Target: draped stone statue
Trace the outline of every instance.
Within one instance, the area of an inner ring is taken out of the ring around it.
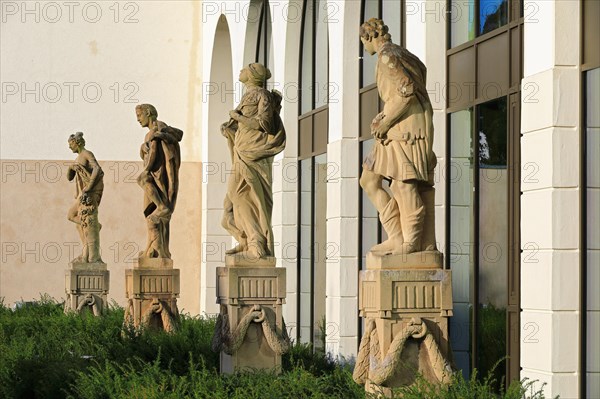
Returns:
[[[286,139],[285,131],[279,114],[282,97],[279,92],[265,90],[264,83],[272,75],[265,66],[254,62],[241,70],[239,80],[246,86],[246,91],[236,109],[229,112],[230,120],[221,125],[221,132],[227,139],[232,160],[233,172],[229,179],[227,192],[224,202],[224,214],[221,225],[240,243],[226,254],[235,254],[252,259],[273,256],[273,237],[271,221],[273,203],[272,192],[272,165],[274,156],[284,150]]]
[[[426,87],[426,68],[420,60],[406,49],[392,42],[387,27],[382,20],[373,18],[363,24],[360,30],[361,40],[367,53],[378,56],[376,78],[379,95],[385,103],[383,110],[372,121],[371,130],[376,142],[365,160],[360,184],[379,213],[381,222],[388,236],[387,240],[373,247],[370,251],[386,254],[406,254],[414,252],[435,250],[433,177],[437,159],[433,151],[433,111]],[[382,186],[383,179],[390,181],[391,197]]]
[[[69,136],[68,142],[69,147],[73,152],[78,154],[74,162],[68,167],[67,176],[69,181],[75,180],[76,186],[75,202],[68,212],[68,220],[75,223],[83,246],[82,254],[72,262],[91,263],[101,262],[99,232],[102,226],[98,221],[98,209],[102,196],[104,187],[103,178],[104,174],[93,153],[86,149],[82,131]]]
[[[144,214],[146,218],[148,230],[148,242],[145,250],[141,253],[141,257],[158,258],[172,258],[169,249],[169,230],[170,220],[176,204],[179,185],[178,174],[181,161],[179,142],[182,140],[183,132],[179,129],[169,126],[163,122],[157,120],[158,114],[156,108],[148,103],[136,106],[137,119],[141,126],[149,129],[140,150],[140,156],[143,161],[143,170],[136,180],[144,192]]]

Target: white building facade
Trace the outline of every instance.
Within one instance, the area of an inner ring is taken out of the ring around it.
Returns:
[[[292,337],[351,359],[356,353],[363,326],[357,316],[358,276],[370,246],[385,238],[376,213],[359,186],[362,159],[372,144],[368,125],[380,108],[374,80],[375,58],[360,52],[359,27],[366,18],[380,17],[388,24],[393,41],[404,45],[428,66],[428,89],[434,109],[436,168],[436,232],[439,249],[445,254],[445,266],[453,270],[454,308],[450,335],[456,363],[466,376],[474,367],[486,374],[497,360],[510,356],[498,366],[496,377],[536,379],[547,384],[545,393],[566,398],[600,396],[599,337],[598,180],[598,72],[597,29],[592,22],[599,11],[594,1],[468,1],[257,1],[203,2],[203,77],[209,100],[203,104],[203,215],[202,240],[206,261],[202,267],[201,310],[215,314],[215,267],[222,263],[223,250],[233,244],[219,223],[229,160],[218,126],[241,97],[241,85],[236,82],[239,69],[252,62],[268,64],[274,78],[268,84],[284,94],[282,116],[288,135],[287,148],[276,160],[274,170],[274,230],[278,266],[287,268],[287,301],[283,313]]]
[[[386,238],[376,212],[359,186],[362,160],[373,144],[368,125],[380,109],[374,72],[376,58],[363,53],[359,38],[360,23],[374,16],[384,19],[395,43],[404,45],[428,67],[427,87],[434,110],[436,168],[435,220],[438,246],[453,277],[454,313],[449,329],[455,363],[467,377],[475,367],[484,374],[500,359],[496,377],[536,379],[545,384],[546,395],[564,398],[600,397],[600,46],[600,2],[595,0],[242,0],[122,2],[20,2],[1,0],[1,100],[0,295],[7,304],[36,298],[44,291],[57,298],[64,296],[64,271],[78,243],[75,229],[65,218],[73,189],[64,178],[71,155],[66,143],[68,135],[80,129],[105,171],[105,192],[99,213],[103,256],[111,272],[111,298],[124,304],[124,274],[146,238],[141,208],[142,194],[134,179],[141,166],[137,154],[144,132],[135,121],[134,106],[144,101],[156,105],[161,120],[183,129],[181,192],[171,225],[174,266],[182,270],[181,307],[192,314],[217,314],[215,271],[234,242],[220,224],[230,164],[228,147],[218,128],[241,98],[242,86],[237,80],[240,69],[253,61],[268,65],[273,75],[267,85],[283,94],[281,115],[287,132],[287,147],[275,160],[273,225],[277,266],[287,269],[287,299],[283,313],[292,338],[350,359],[356,355],[363,327],[358,315],[358,276],[370,247]]]

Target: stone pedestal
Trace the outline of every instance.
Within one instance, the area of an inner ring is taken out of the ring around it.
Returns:
[[[448,382],[452,373],[450,345],[448,339],[448,318],[452,316],[452,295],[451,270],[442,270],[443,256],[437,251],[427,251],[405,255],[395,255],[379,256],[369,253],[367,257],[367,270],[360,272],[359,307],[359,315],[364,318],[364,334],[362,338],[354,374],[355,381],[365,385],[367,392],[376,392],[391,397],[391,388],[413,384],[418,374],[433,382]]]
[[[127,269],[125,278],[126,296],[128,302],[125,315],[125,324],[138,328],[152,328],[163,329],[169,332],[174,330],[178,316],[177,301],[180,290],[180,269],[173,269],[173,260],[166,258],[148,258],[142,257],[137,259],[137,263],[133,269]]]
[[[281,365],[281,355],[287,351],[290,345],[282,314],[282,306],[285,302],[286,292],[286,269],[275,267],[275,258],[271,257],[258,260],[251,260],[236,256],[226,256],[226,266],[217,268],[217,303],[221,306],[213,341],[213,350],[221,352],[221,372],[226,373],[254,369],[279,369]]]
[[[74,261],[70,263],[65,275],[65,284],[67,297],[64,308],[65,312],[81,312],[87,310],[91,311],[96,316],[102,314],[105,310],[107,306],[107,296],[109,289],[109,272],[105,263],[101,262],[91,263]]]

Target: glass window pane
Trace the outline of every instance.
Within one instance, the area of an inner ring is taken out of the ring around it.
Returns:
[[[475,7],[474,0],[463,0],[457,1],[452,1],[450,10],[451,14],[450,25],[451,23],[451,47],[455,47],[475,38]]]
[[[366,255],[372,247],[378,243],[378,230],[379,222],[377,210],[369,199],[364,190],[361,189],[362,211],[361,232],[362,268],[366,270]],[[362,152],[362,157],[361,164],[370,152],[374,144],[374,139],[370,139],[360,143]]]
[[[313,186],[314,198],[314,208],[313,231],[314,241],[313,252],[313,260],[314,290],[313,294],[314,312],[312,328],[313,330],[313,341],[316,348],[324,348],[324,343],[325,337],[321,335],[321,330],[320,326],[323,322],[325,318],[326,290],[326,258],[328,249],[327,242],[326,210],[327,206],[327,158],[325,153],[314,158],[314,182]]]
[[[375,83],[375,68],[377,59],[376,55],[372,56],[363,50],[361,55],[362,57],[362,87],[364,87]],[[363,5],[363,9],[364,21],[367,21],[371,18],[379,18],[379,0],[364,0]],[[362,44],[361,49],[362,51]]]
[[[508,23],[508,0],[480,0],[479,9],[479,33],[480,35],[491,31]]]
[[[327,16],[327,5],[325,0],[317,0],[315,6],[316,17],[315,32],[316,37],[315,46],[315,80],[314,84],[315,90],[315,103],[314,108],[318,108],[328,103],[328,39]]]
[[[314,9],[312,1],[306,1],[305,5],[303,21],[303,37],[301,63],[301,90],[300,94],[301,100],[301,114],[311,111],[313,108],[313,55],[312,51],[313,47],[313,13]]]
[[[472,301],[471,294],[473,262],[473,171],[471,141],[473,128],[472,123],[472,109],[468,109],[450,114],[450,162],[447,176],[450,180],[450,232],[448,253],[450,257],[450,264],[453,275],[452,283],[453,287],[454,317],[450,318],[450,341],[457,364],[467,379],[470,375],[471,353],[471,323]]]
[[[401,0],[382,0],[382,18],[385,23],[388,27],[393,42],[397,44],[402,44],[401,31],[401,18],[402,4]]]
[[[311,290],[312,263],[311,255],[312,245],[312,158],[300,161],[301,184],[300,191],[300,259],[299,259],[301,271],[300,272],[300,314],[298,318],[300,325],[300,338],[301,342],[310,342],[312,332],[310,316],[310,299],[312,295]]]
[[[479,294],[478,303],[479,309],[478,336],[478,369],[483,379],[492,371],[495,364],[506,356],[506,309],[508,305],[507,290],[508,262],[508,181],[507,154],[507,99],[503,97],[478,106],[479,170],[479,276]],[[499,391],[501,382],[505,379],[505,361],[494,369],[496,384],[495,389]]]

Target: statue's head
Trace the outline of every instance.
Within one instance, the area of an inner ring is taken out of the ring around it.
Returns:
[[[140,104],[135,107],[138,121],[142,127],[148,127],[151,121],[156,121],[158,116],[157,110],[153,105],[149,104]]]
[[[386,42],[391,41],[391,36],[388,32],[388,26],[384,24],[383,20],[376,18],[371,18],[360,26],[360,37],[364,47],[367,52],[372,55],[377,52],[378,48],[382,42]]]
[[[239,80],[243,83],[247,85],[264,87],[265,82],[272,76],[270,70],[263,65],[259,63],[252,63],[247,66],[240,71],[240,75]]]
[[[80,152],[83,147],[84,149],[85,143],[85,141],[83,137],[83,132],[76,132],[75,134],[71,134],[69,137],[68,142],[69,148],[75,153]]]

